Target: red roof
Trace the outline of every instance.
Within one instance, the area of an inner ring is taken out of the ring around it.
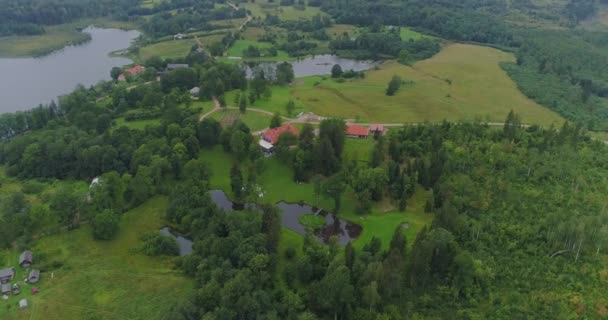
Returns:
[[[380,124],[372,124],[369,126],[369,130],[373,132],[384,132],[384,126]]]
[[[298,130],[294,127],[289,124],[286,124],[279,127],[273,129],[269,129],[263,132],[262,137],[265,140],[270,143],[275,144],[278,142],[280,135],[286,132],[291,132],[294,136],[298,136],[299,134]]]
[[[132,68],[128,69],[125,70],[125,73],[127,73],[131,75],[135,75],[141,72],[146,68],[140,65],[137,65]]]
[[[346,129],[345,131],[346,135],[353,136],[368,136],[369,134],[369,129],[366,127],[361,126],[357,125],[347,125]]]

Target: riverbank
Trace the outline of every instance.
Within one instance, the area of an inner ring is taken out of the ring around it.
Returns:
[[[113,21],[106,18],[99,18],[97,19],[84,19],[76,22],[54,26],[49,26],[45,27],[46,33],[42,35],[30,36],[18,36],[0,37],[0,58],[11,58],[34,57],[44,56],[71,45],[84,43],[90,40],[90,35],[80,31],[88,26],[93,26],[101,28],[112,28],[124,30],[132,30],[137,29],[137,24],[130,22]]]

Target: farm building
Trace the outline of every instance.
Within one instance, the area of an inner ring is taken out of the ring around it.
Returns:
[[[281,135],[286,132],[291,132],[296,138],[299,134],[298,130],[290,124],[286,124],[279,127],[267,130],[262,133],[262,139],[269,143],[273,145],[277,143]]]
[[[5,295],[9,295],[11,292],[11,287],[10,283],[5,283],[0,286],[0,294]]]
[[[200,88],[198,87],[192,87],[194,88],[190,89],[190,95],[194,97],[198,97],[200,93]]]
[[[346,136],[356,138],[367,138],[369,135],[369,129],[366,127],[358,125],[347,125],[345,132]]]
[[[369,131],[373,134],[383,135],[385,133],[385,129],[383,125],[379,124],[371,124],[369,127]]]
[[[180,33],[176,34],[172,37],[176,40],[179,40],[184,39],[185,35]]]
[[[4,269],[0,270],[0,283],[5,283],[10,281],[14,278],[15,274],[15,272],[14,268],[6,268],[8,269]]]
[[[20,309],[23,309],[28,307],[28,303],[26,299],[23,299],[19,301],[19,305]]]
[[[146,68],[140,65],[137,65],[132,68],[126,69],[123,73],[119,75],[118,80],[121,81],[125,81],[127,76],[134,76],[144,71],[145,69]]]
[[[19,258],[19,264],[22,268],[26,268],[30,267],[33,263],[33,255],[31,251],[26,251],[22,252]]]
[[[34,269],[29,273],[28,280],[29,283],[37,283],[40,279],[40,271],[36,269]]]

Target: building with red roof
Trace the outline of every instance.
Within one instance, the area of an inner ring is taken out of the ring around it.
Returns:
[[[145,70],[145,67],[144,67],[140,65],[135,65],[134,67],[126,69],[118,78],[119,81],[123,81],[126,80],[126,76],[128,75],[132,76],[136,75]]]
[[[383,134],[385,131],[385,129],[383,125],[379,124],[371,124],[369,127],[369,131],[375,134]]]
[[[286,124],[279,127],[267,130],[262,133],[262,139],[269,143],[273,144],[274,145],[278,142],[279,138],[282,134],[286,132],[291,132],[296,138],[299,134],[298,130],[290,124]]]
[[[369,129],[366,127],[358,125],[347,125],[346,127],[345,134],[350,137],[363,138],[367,138],[369,135]]]

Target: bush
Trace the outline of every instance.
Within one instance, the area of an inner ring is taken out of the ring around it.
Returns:
[[[177,243],[173,237],[154,232],[149,233],[145,234],[141,237],[143,244],[141,250],[145,255],[152,256],[159,256],[163,255],[168,256],[175,256],[179,254],[179,249]]]
[[[45,185],[37,181],[27,181],[23,184],[22,188],[22,192],[26,194],[38,194],[43,191]]]

